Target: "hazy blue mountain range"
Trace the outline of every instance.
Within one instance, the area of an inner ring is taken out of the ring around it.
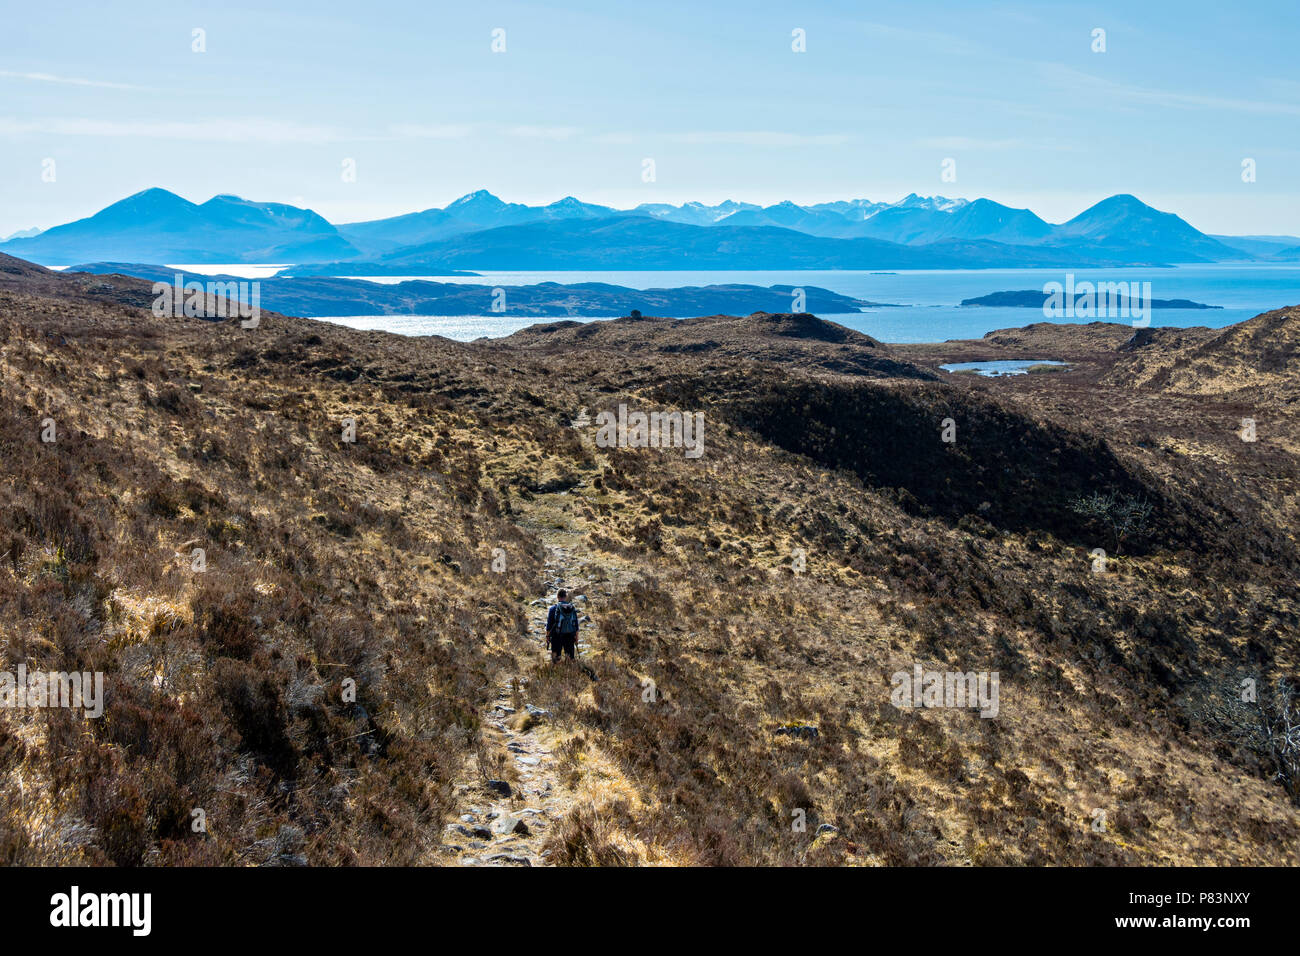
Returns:
[[[1288,260],[1300,259],[1300,237],[1292,236],[1242,236],[1210,235],[1211,238],[1231,247],[1245,251],[1263,260],[1273,259]]]
[[[728,216],[741,211],[758,211],[763,207],[750,203],[742,203],[728,200],[714,206],[710,206],[697,202],[688,202],[678,206],[662,203],[643,203],[636,207],[635,211],[644,213],[656,218],[693,225],[711,225]]]
[[[379,253],[455,235],[508,225],[576,219],[581,220],[609,217],[619,213],[608,207],[583,203],[573,197],[567,197],[547,206],[533,207],[516,203],[506,203],[485,190],[480,190],[460,198],[443,209],[433,209],[386,219],[339,225],[337,230],[346,239],[367,253]]]
[[[1012,262],[1023,267],[1113,267],[1128,264],[1128,260],[1109,256],[1089,242],[1074,248],[1008,245],[984,240],[951,240],[925,245],[909,245],[868,238],[831,238],[773,226],[691,226],[633,214],[590,221],[536,222],[464,234],[397,250],[370,263],[348,262],[297,265],[282,271],[282,275],[418,275],[472,268],[479,271],[550,270],[720,270],[992,268]],[[1143,263],[1158,264],[1148,257]]]
[[[51,266],[93,261],[296,263],[295,273],[390,274],[451,269],[896,268],[1087,267],[1243,260],[1282,261],[1300,259],[1300,239],[1284,236],[1223,237],[1205,235],[1172,213],[1158,211],[1129,195],[1110,196],[1061,225],[1048,223],[1028,209],[1015,209],[988,199],[965,200],[912,195],[892,204],[859,199],[802,206],[788,201],[765,207],[739,202],[641,205],[631,210],[618,210],[568,197],[542,207],[506,202],[481,189],[446,206],[384,219],[334,225],[310,210],[277,203],[258,203],[223,194],[198,205],[157,187],[116,202],[90,217],[0,244],[0,251]]]
[[[1083,240],[1114,251],[1119,255],[1139,259],[1145,256],[1166,257],[1175,249],[1181,257],[1180,261],[1212,261],[1243,258],[1238,251],[1201,233],[1176,215],[1156,210],[1130,195],[1116,195],[1101,201],[1067,222],[1054,228],[1050,241],[1057,244]]]
[[[34,227],[15,232],[7,236],[0,238],[0,242],[6,242],[13,239],[29,238],[40,234],[42,230]]]
[[[68,265],[82,261],[103,259],[166,262],[212,262],[275,263],[348,258],[362,254],[339,234],[334,226],[314,212],[279,203],[258,203],[225,194],[198,205],[163,189],[153,187],[111,205],[90,217],[48,229],[37,236],[0,243],[1,251],[47,265]]]

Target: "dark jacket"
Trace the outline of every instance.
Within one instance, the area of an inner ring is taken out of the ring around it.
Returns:
[[[572,609],[577,617],[577,608],[570,602],[558,602],[552,605],[548,611],[546,626],[546,630],[547,634],[553,634],[558,633],[559,619],[561,608]]]

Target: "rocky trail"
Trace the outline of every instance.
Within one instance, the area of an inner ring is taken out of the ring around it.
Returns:
[[[576,805],[593,800],[592,783],[599,792],[629,793],[633,788],[609,757],[589,747],[581,756],[589,780],[569,786],[559,768],[558,750],[578,734],[557,725],[551,714],[528,699],[528,688],[507,677],[499,687],[496,700],[482,717],[479,748],[467,762],[462,779],[456,782],[457,811],[443,829],[440,862],[470,866],[549,866],[547,843],[554,828]],[[574,498],[568,490],[537,494],[520,504],[519,524],[539,537],[545,549],[540,595],[527,601],[527,634],[516,636],[513,650],[520,659],[546,660],[545,625],[548,610],[558,590],[565,587],[581,613],[576,664],[596,679],[587,663],[598,628],[587,613],[590,597],[602,602],[626,587],[636,574],[631,564],[604,556],[596,563],[587,545],[587,529],[575,515]],[[590,422],[584,411],[572,426],[582,433]]]
[[[545,846],[553,826],[578,803],[579,795],[562,781],[556,752],[571,736],[553,722],[550,712],[528,701],[527,689],[508,678],[499,688],[497,699],[483,716],[480,747],[467,763],[464,778],[456,783],[458,806],[454,819],[443,828],[442,861],[471,866],[547,866],[549,853]],[[523,644],[521,656],[534,655],[541,661],[547,656],[544,641],[546,614],[556,592],[562,587],[577,591],[576,602],[582,612],[577,665],[590,655],[594,624],[584,610],[588,600],[578,562],[572,550],[571,536],[540,528],[546,549],[544,595],[528,601],[528,633],[515,639]]]

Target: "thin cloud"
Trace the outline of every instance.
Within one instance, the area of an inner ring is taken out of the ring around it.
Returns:
[[[20,72],[0,70],[0,77],[66,85],[111,89],[143,91],[148,91],[152,88],[114,82],[61,76],[52,74],[36,72]]]
[[[860,24],[865,32],[889,47],[902,46],[927,49],[931,52],[953,55],[972,55],[982,52],[982,48],[966,38],[948,33],[911,29],[875,22],[867,22]]]
[[[462,139],[478,133],[488,132],[519,138],[556,141],[567,140],[581,132],[580,128],[569,126],[479,124],[436,124],[432,125],[398,124],[390,128],[390,134],[397,139]]]
[[[1014,139],[993,140],[962,136],[946,136],[940,137],[925,138],[918,141],[917,145],[927,148],[944,149],[968,151],[981,150],[1005,150],[1026,148],[1023,141]]]
[[[472,131],[470,126],[462,124],[436,124],[432,125],[410,124],[398,124],[390,128],[392,136],[399,139],[462,139],[468,137]]]
[[[620,132],[603,134],[594,138],[597,143],[628,145],[650,141],[688,144],[737,145],[764,147],[784,147],[840,145],[856,140],[858,136],[847,134],[811,134],[766,130],[762,131],[703,131],[663,134]]]
[[[941,149],[957,151],[1002,151],[1047,150],[1067,152],[1074,150],[1071,146],[1038,142],[1031,142],[1021,139],[1012,138],[1004,139],[990,139],[962,136],[944,136],[919,139],[916,144],[924,148]]]
[[[531,139],[554,140],[569,139],[581,131],[575,127],[523,125],[507,126],[496,124],[395,124],[379,130],[349,129],[325,125],[313,125],[267,118],[219,118],[183,121],[119,120],[80,117],[24,119],[0,116],[0,136],[47,135],[153,139],[196,142],[264,143],[269,144],[301,143],[310,144],[371,141],[458,140],[485,133]]]
[[[0,136],[46,135],[152,139],[200,142],[319,143],[358,139],[327,127],[306,126],[277,120],[232,118],[201,121],[128,121],[82,118],[44,118],[32,120],[0,118]]]
[[[481,134],[550,141],[570,140],[582,134],[581,128],[566,126],[482,124],[395,124],[380,130],[357,130],[265,118],[219,118],[181,121],[123,120],[81,117],[67,118],[28,118],[0,117],[0,136],[47,135],[153,139],[177,141],[284,144],[409,140],[460,140]],[[611,132],[594,137],[595,142],[631,144],[649,141],[700,145],[732,145],[774,148],[841,145],[860,139],[857,135],[841,133],[806,133],[770,130],[698,131],[671,133]]]
[[[521,138],[536,139],[551,141],[559,141],[568,140],[580,132],[579,128],[564,126],[548,126],[520,125],[504,130],[508,135]]]
[[[1103,95],[1110,95],[1140,103],[1177,109],[1210,110],[1278,115],[1300,115],[1300,104],[1236,98],[1194,93],[1180,93],[1162,89],[1133,86],[1102,78],[1058,64],[1040,64],[1039,68],[1046,78],[1076,89]]]

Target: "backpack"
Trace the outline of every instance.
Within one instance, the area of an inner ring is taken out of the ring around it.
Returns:
[[[558,609],[556,619],[556,633],[563,636],[576,635],[579,630],[579,622],[576,607],[571,603],[566,602],[555,605]]]

